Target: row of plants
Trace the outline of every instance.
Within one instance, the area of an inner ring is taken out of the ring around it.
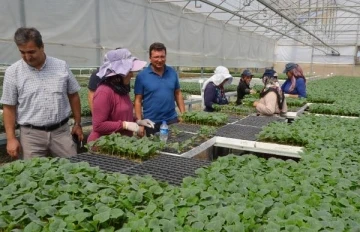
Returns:
[[[193,95],[201,95],[200,88],[200,84],[196,82],[180,82],[181,90],[184,94],[185,93]],[[237,83],[234,83],[230,85],[225,85],[224,88],[225,88],[225,92],[233,92],[237,90]]]
[[[97,153],[118,156],[124,158],[135,160],[146,160],[157,154],[157,152],[163,148],[165,144],[154,137],[146,137],[138,138],[135,136],[131,137],[123,136],[119,133],[114,133],[109,135],[103,136],[96,140],[88,143],[87,146],[89,150]]]
[[[360,115],[360,108],[358,103],[356,102],[352,102],[345,105],[335,104],[328,105],[315,103],[310,105],[309,108],[309,112],[313,113],[322,114],[335,115],[348,116],[352,116],[359,117]]]
[[[193,111],[189,112],[186,112],[181,115],[182,121],[187,123],[203,125],[218,126],[224,125],[227,123],[228,119],[228,115],[223,113],[216,113],[200,112]]]
[[[230,103],[227,105],[223,105],[213,104],[213,107],[216,112],[226,113],[229,114],[234,115],[238,115],[247,116],[248,115],[256,112],[256,109],[252,106],[251,106],[246,103],[241,104],[243,105],[237,105],[234,103]]]
[[[312,81],[307,84],[308,93],[308,97],[307,101],[314,103],[321,103],[332,104],[330,105],[326,105],[312,104],[309,109],[310,113],[330,114],[337,115],[360,116],[360,107],[357,103],[360,101],[360,97],[358,93],[358,87],[360,84],[360,79],[357,77],[349,77],[337,76],[335,77],[322,80],[316,80]]]
[[[198,74],[202,73],[207,74],[213,74],[215,69],[216,68],[212,68],[210,69],[202,69],[204,70],[198,69],[186,69],[182,70],[182,72],[187,73],[191,73]],[[230,74],[231,74],[236,77],[240,77],[242,72],[243,71],[234,71],[230,70]],[[251,74],[255,75],[254,76],[254,78],[262,78],[263,74],[262,72],[255,72]],[[278,73],[278,79],[285,79],[287,78],[286,74],[280,73]]]
[[[285,125],[281,123],[277,122],[270,124],[259,133],[258,138],[260,141],[264,141],[285,144],[309,147],[310,145],[312,149],[320,148],[341,147],[345,148],[349,146],[353,147],[355,146],[359,146],[360,142],[360,138],[358,135],[360,132],[360,119],[355,119],[326,116],[306,115],[302,115],[293,122],[293,123]]]

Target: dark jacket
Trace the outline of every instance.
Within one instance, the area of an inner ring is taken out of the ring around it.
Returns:
[[[250,90],[251,90],[250,86],[247,84],[246,83],[243,79],[240,79],[239,86],[238,84],[237,91],[237,99],[236,103],[237,105],[241,105],[242,103],[242,99],[243,99],[245,95],[250,94]]]
[[[228,104],[228,101],[225,95],[225,94],[224,90],[214,84],[215,83],[210,82],[206,87],[204,91],[204,101],[205,107],[204,111],[209,112],[213,112],[214,110],[215,109],[211,106],[214,104],[218,104],[221,105]]]

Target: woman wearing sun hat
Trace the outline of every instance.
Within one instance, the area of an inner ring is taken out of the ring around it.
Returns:
[[[208,112],[212,112],[214,111],[213,104],[217,104],[222,105],[228,104],[228,101],[225,95],[224,85],[227,84],[231,84],[233,78],[229,71],[226,67],[222,66],[218,66],[214,71],[214,75],[207,80],[203,85],[202,90],[204,93],[204,103],[205,107],[204,111]]]
[[[293,63],[290,63],[286,64],[284,72],[287,76],[288,77],[281,87],[282,90],[285,94],[285,96],[295,98],[305,98],[307,97],[306,90],[306,81],[305,77],[301,68],[298,64]]]
[[[136,57],[132,56],[128,49],[122,48],[123,49],[112,50],[106,53],[104,60],[104,64],[101,66],[97,75],[101,80],[99,85],[94,95],[93,102],[92,123],[93,129],[88,138],[88,142],[93,141],[104,135],[107,135],[113,133],[120,133],[123,135],[131,136],[135,133],[139,132],[140,126],[153,127],[154,123],[147,119],[137,121],[133,114],[133,103],[132,103],[129,95],[130,89],[130,81],[133,76],[133,72],[141,70],[145,66],[147,62],[139,60]]]

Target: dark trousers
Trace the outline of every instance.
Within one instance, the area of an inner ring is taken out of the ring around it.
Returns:
[[[160,131],[160,127],[162,123],[162,122],[158,123],[155,123],[154,128],[145,127],[146,134],[149,138],[150,135],[154,135],[156,133]],[[179,122],[178,118],[177,118],[167,121],[167,125],[171,125],[172,124],[177,123]]]

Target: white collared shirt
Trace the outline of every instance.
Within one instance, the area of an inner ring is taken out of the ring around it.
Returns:
[[[80,87],[65,61],[55,58],[47,56],[44,64],[40,70],[30,66],[26,62],[21,59],[6,69],[3,85],[3,92],[0,103],[7,105],[17,105],[17,123],[21,125],[28,124],[39,126],[51,125],[60,122],[71,114],[71,109],[67,95],[75,93],[79,91]]]

